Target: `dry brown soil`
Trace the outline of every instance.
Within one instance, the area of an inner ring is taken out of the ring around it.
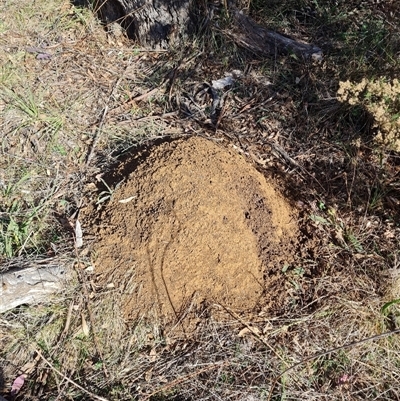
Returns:
[[[254,310],[262,306],[270,295],[268,290],[269,276],[281,269],[283,263],[291,260],[298,232],[296,212],[275,188],[272,180],[268,180],[238,153],[204,138],[193,137],[160,144],[153,147],[148,155],[126,177],[123,183],[114,192],[111,200],[97,216],[95,255],[95,269],[100,285],[114,288],[113,296],[120,301],[125,318],[145,317],[171,323],[180,321],[191,311],[202,305],[217,304],[229,309],[242,312]]]

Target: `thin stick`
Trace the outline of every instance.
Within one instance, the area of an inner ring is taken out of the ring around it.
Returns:
[[[90,163],[93,157],[95,149],[100,138],[102,132],[102,128],[104,124],[105,119],[108,112],[108,105],[106,105],[103,111],[102,117],[101,119],[91,146],[86,161],[86,168]]]
[[[65,324],[64,329],[60,335],[59,336],[57,342],[52,348],[52,353],[50,354],[54,355],[55,351],[59,348],[62,342],[65,338],[68,333],[70,326],[71,320],[74,304],[74,300],[71,300],[68,310]]]
[[[222,305],[217,303],[217,305],[224,309],[226,311],[233,317],[248,329],[259,341],[271,350],[275,355],[279,359],[283,362],[284,362],[283,358],[279,355],[269,343],[265,341],[265,339],[261,337],[259,333],[258,333],[244,320],[235,312],[228,307]]]
[[[87,289],[87,284],[85,276],[79,270],[77,267],[77,272],[81,282],[88,312],[90,324],[91,324],[91,330],[95,347],[98,354],[102,362],[102,366],[104,374],[108,379],[109,376],[108,371],[106,366],[102,352],[98,340],[95,329],[95,321],[90,304],[90,298]],[[79,256],[76,248],[76,254],[79,262]]]
[[[125,108],[143,100],[145,100],[149,97],[155,94],[159,90],[160,90],[163,85],[162,84],[160,88],[154,88],[143,94],[135,97],[130,97],[127,101],[120,105],[110,111],[110,115],[113,116],[120,112]]]
[[[158,88],[153,88],[153,89],[141,95],[137,96],[126,103],[123,105],[130,104],[144,100],[145,100],[159,91],[160,88],[156,87]]]
[[[86,278],[80,271],[79,267],[82,263],[79,256],[78,248],[75,245],[75,250],[76,258],[79,266],[75,269],[77,273],[79,280],[82,285],[83,293],[86,306],[88,311],[90,324],[91,324],[91,330],[95,347],[98,355],[102,363],[102,366],[105,377],[109,377],[108,371],[106,366],[102,352],[97,337],[95,330],[95,321],[90,304],[90,299],[86,285],[87,285]]]
[[[225,10],[228,17],[229,17],[229,10],[227,2],[227,0],[223,0]]]
[[[161,392],[169,389],[176,385],[184,382],[190,379],[203,373],[213,369],[216,367],[221,367],[231,362],[227,361],[224,361],[226,362],[212,364],[212,365],[177,379],[159,388],[159,389],[152,393],[148,395],[144,398],[144,401],[148,400],[155,395]]]
[[[88,395],[94,399],[101,401],[108,401],[107,399],[99,396],[87,390],[71,379],[69,378],[52,365],[42,354],[39,349],[35,349],[36,352],[49,367],[60,376],[65,380],[74,386]]]
[[[71,321],[72,313],[74,304],[74,300],[71,300],[68,311],[65,325],[64,329],[61,335],[62,337],[66,335],[68,333]]]
[[[93,157],[95,149],[96,148],[102,132],[102,130],[109,108],[108,104],[106,104],[104,108],[102,116],[94,138],[88,154],[87,156],[85,165],[88,167]],[[117,81],[114,86],[108,98],[108,103],[112,97],[117,89],[121,81],[123,76],[121,76]]]
[[[373,336],[354,342],[347,344],[334,348],[328,350],[311,356],[306,358],[295,364],[286,369],[282,372],[274,379],[267,401],[271,401],[273,391],[279,379],[285,374],[289,371],[311,360],[319,358],[319,357],[327,355],[337,351],[349,348],[365,343],[376,340],[384,338],[394,334],[400,333],[400,328],[398,329]]]

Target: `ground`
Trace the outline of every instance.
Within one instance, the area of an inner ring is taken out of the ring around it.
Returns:
[[[297,214],[264,177],[240,155],[204,138],[190,137],[155,146],[144,162],[128,159],[124,169],[127,177],[114,193],[104,210],[91,211],[86,219],[96,238],[92,251],[97,255],[94,263],[97,280],[104,286],[114,286],[121,304],[120,308],[126,318],[155,320],[187,330],[193,316],[196,324],[199,318],[196,313],[188,314],[190,308],[196,310],[206,303],[218,303],[241,312],[253,311],[278,298],[277,288],[269,288],[269,283],[284,265],[292,262],[298,238]],[[93,228],[92,220],[100,222]]]
[[[168,51],[147,51],[129,41],[118,29],[102,26],[91,9],[76,7],[64,0],[45,2],[6,1],[1,12],[0,27],[1,64],[0,83],[1,142],[0,175],[0,244],[1,270],[41,263],[61,263],[75,272],[75,279],[45,304],[20,306],[1,315],[0,323],[0,393],[9,399],[12,382],[26,371],[25,383],[16,399],[198,400],[204,399],[265,400],[301,399],[391,400],[400,398],[399,364],[400,232],[400,161],[396,145],[399,109],[397,86],[400,50],[399,5],[395,2],[319,2],[300,0],[246,2],[250,15],[261,24],[323,48],[323,61],[306,61],[292,55],[268,58],[256,56],[236,46],[223,7],[205,29],[187,45]],[[230,73],[234,83],[219,92],[222,101],[215,120],[211,84]],[[83,225],[83,247],[76,248],[76,219]]]

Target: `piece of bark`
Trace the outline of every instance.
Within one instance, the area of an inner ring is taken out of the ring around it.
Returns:
[[[301,57],[318,61],[322,60],[322,50],[316,46],[305,42],[292,39],[288,37],[267,29],[259,25],[248,16],[236,8],[232,7],[230,11],[235,22],[235,28],[227,32],[230,37],[240,46],[245,48],[261,56],[272,56],[276,54],[288,54],[293,53]]]
[[[33,267],[14,269],[0,274],[1,276],[0,303],[0,313],[3,313],[16,307],[25,304],[34,304],[49,300],[50,295],[62,290],[65,286],[67,281],[72,277],[72,273],[64,266],[51,265],[44,267]]]

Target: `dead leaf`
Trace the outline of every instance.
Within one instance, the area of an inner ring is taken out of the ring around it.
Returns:
[[[30,361],[28,362],[20,368],[18,373],[21,375],[23,374],[26,375],[30,374],[33,371],[37,364],[40,359],[40,357],[38,354],[33,361]]]
[[[149,355],[150,355],[150,361],[155,362],[157,356],[157,352],[155,348],[152,348]]]
[[[24,383],[27,376],[28,375],[22,374],[15,379],[12,385],[11,392],[11,396],[15,396],[21,389]]]
[[[81,316],[82,324],[82,331],[85,336],[88,337],[90,333],[90,330],[88,326],[85,318],[82,312]]]
[[[388,239],[392,239],[396,237],[396,235],[394,231],[392,230],[386,230],[384,234],[384,237]]]
[[[153,368],[149,369],[146,373],[145,371],[145,379],[148,383],[151,380],[152,376]]]
[[[97,190],[97,186],[92,182],[90,183],[88,183],[85,187],[85,189],[89,191],[93,191]]]
[[[272,323],[268,322],[265,327],[264,327],[262,332],[264,333],[262,334],[265,334],[273,329],[273,327]]]
[[[345,244],[345,241],[343,235],[343,230],[339,228],[335,230],[334,234],[337,241],[342,244]]]
[[[83,246],[83,235],[81,225],[79,221],[80,220],[76,220],[75,231],[75,239],[76,247],[79,248]]]
[[[131,196],[131,197],[125,199],[119,200],[119,203],[123,203],[124,204],[129,202],[136,198],[135,196]]]
[[[160,383],[169,383],[169,380],[164,376],[160,376],[158,377],[157,378]]]
[[[243,328],[239,333],[238,336],[241,338],[247,335],[253,335],[251,334],[259,335],[261,334],[260,330],[256,327],[245,327],[247,328]]]
[[[36,58],[39,60],[47,60],[52,58],[52,55],[49,53],[41,53],[37,54]]]

